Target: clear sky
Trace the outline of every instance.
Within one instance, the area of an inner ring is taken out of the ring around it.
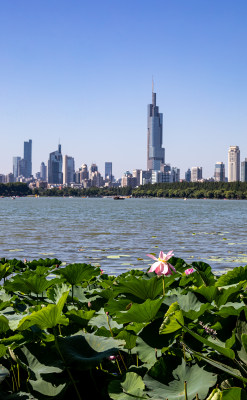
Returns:
[[[97,163],[103,174],[105,161],[113,161],[113,173],[117,179],[127,170],[138,168],[146,169],[147,119],[147,104],[151,102],[152,76],[154,77],[154,90],[157,94],[157,104],[164,116],[163,143],[166,150],[166,162],[181,169],[181,178],[188,167],[202,166],[204,178],[213,176],[215,162],[220,161],[227,163],[227,153],[230,145],[239,145],[241,160],[247,157],[247,0],[132,0],[0,0],[0,174],[12,172],[12,156],[23,156],[23,141],[33,139],[33,173],[38,172],[42,160],[47,164],[48,154],[57,149],[59,139],[62,146],[62,153],[75,157],[76,169],[83,163]]]

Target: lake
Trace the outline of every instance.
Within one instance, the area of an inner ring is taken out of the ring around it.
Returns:
[[[247,265],[247,231],[246,227],[247,217],[247,201],[230,200],[158,199],[126,199],[122,201],[117,201],[110,198],[31,198],[0,198],[0,257],[24,259],[30,260],[41,258],[57,258],[64,262],[75,263],[85,262],[100,265],[102,269],[108,273],[118,274],[133,268],[145,270],[152,264],[152,260],[145,255],[149,253],[158,254],[160,250],[167,252],[174,249],[174,255],[182,258],[189,263],[193,261],[203,261],[209,263],[214,270],[221,273],[236,266]]]

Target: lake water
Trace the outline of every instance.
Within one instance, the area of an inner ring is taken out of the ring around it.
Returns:
[[[173,249],[175,256],[183,258],[186,262],[199,261],[204,261],[210,264],[215,271],[222,272],[233,267],[247,264],[247,201],[229,200],[155,199],[126,199],[122,201],[117,201],[109,198],[41,198],[0,198],[0,257],[24,259],[30,260],[40,258],[57,258],[64,262],[75,263],[85,262],[100,265],[103,270],[109,273],[118,274],[132,268],[137,268],[146,270],[153,261],[145,255],[152,252],[158,255],[160,250],[167,252]]]

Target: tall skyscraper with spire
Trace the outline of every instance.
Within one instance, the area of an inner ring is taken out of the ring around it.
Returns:
[[[147,119],[147,170],[161,170],[162,166],[165,162],[165,150],[162,146],[163,134],[163,114],[159,112],[159,108],[156,104],[156,93],[154,93],[154,86],[152,80],[152,104],[148,104]]]

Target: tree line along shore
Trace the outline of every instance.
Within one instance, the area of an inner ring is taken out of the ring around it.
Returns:
[[[247,182],[181,182],[169,183],[147,184],[135,188],[129,187],[107,187],[76,188],[70,187],[60,188],[44,189],[40,188],[30,189],[26,183],[15,182],[15,183],[0,184],[0,197],[29,196],[33,195],[40,196],[56,196],[61,197],[65,196],[82,197],[94,197],[117,196],[129,196],[139,198],[145,197],[174,198],[188,198],[201,199],[205,198],[212,199],[247,199]]]

